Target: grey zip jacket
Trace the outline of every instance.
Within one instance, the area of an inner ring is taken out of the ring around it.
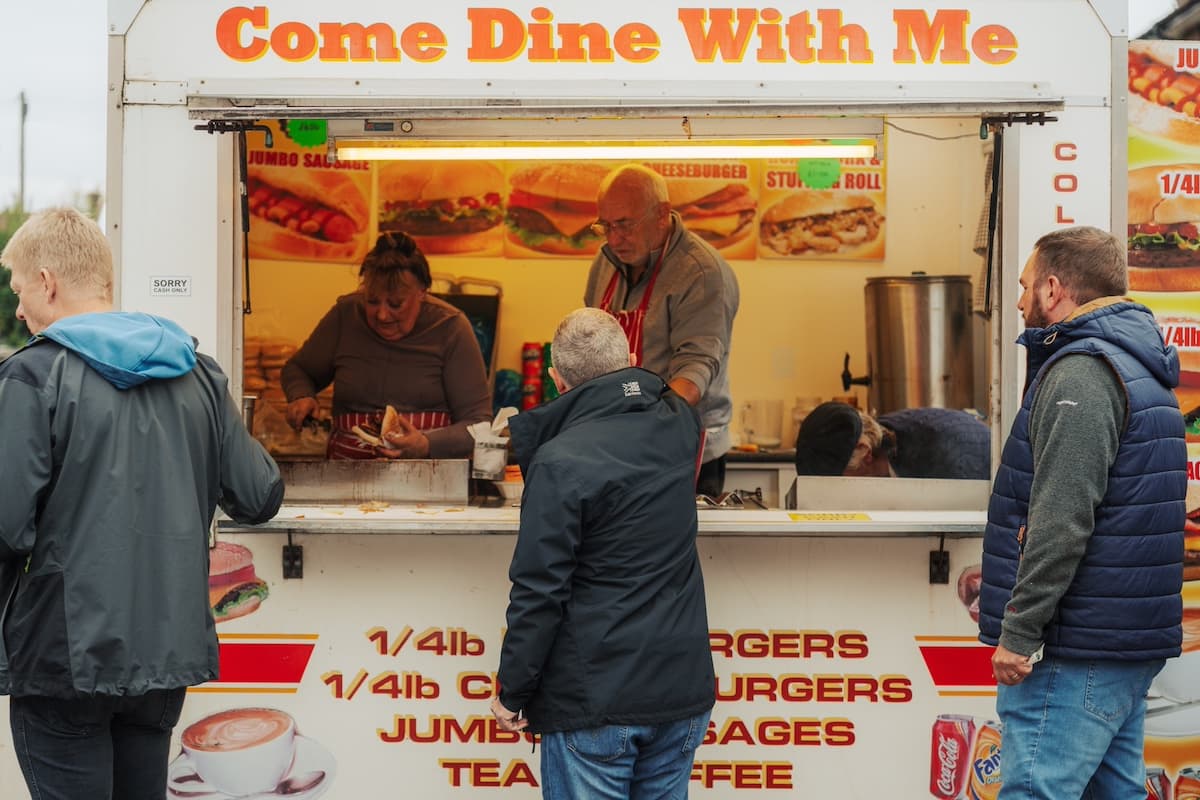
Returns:
[[[208,598],[208,529],[217,505],[241,523],[258,523],[270,519],[281,505],[283,488],[276,464],[244,427],[222,371],[210,357],[196,354],[194,341],[174,323],[144,314],[109,312],[73,316],[58,321],[0,365],[0,619],[0,694],[23,696],[131,695],[207,682],[218,674],[217,640]]]

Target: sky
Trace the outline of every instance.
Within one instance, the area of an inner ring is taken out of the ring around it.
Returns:
[[[25,207],[33,210],[59,204],[71,204],[89,192],[104,191],[107,72],[107,3],[103,0],[4,0],[5,45],[0,48],[0,208],[8,207],[17,198],[19,181],[20,93],[25,92],[28,108],[25,130]],[[1129,0],[1131,37],[1137,36],[1174,8],[1174,0]],[[53,47],[54,57],[46,55]]]

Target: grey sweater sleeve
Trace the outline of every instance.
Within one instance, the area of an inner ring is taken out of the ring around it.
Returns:
[[[1012,598],[1004,613],[1000,645],[1020,655],[1031,655],[1043,641],[1044,633],[1085,552],[1094,526],[1094,511],[1106,492],[1108,473],[1115,460],[1120,435],[1125,423],[1126,405],[1124,386],[1104,358],[1087,355],[1068,355],[1053,365],[1043,378],[1031,409],[1029,436],[1033,454],[1034,470],[1023,551]]]

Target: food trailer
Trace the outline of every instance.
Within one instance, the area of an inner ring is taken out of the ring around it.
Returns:
[[[870,405],[872,389],[841,378],[872,360],[863,284],[872,278],[967,277],[969,309],[937,342],[970,353],[969,366],[932,380],[965,382],[998,447],[1018,408],[1022,374],[1017,277],[1035,239],[1058,225],[1125,228],[1126,134],[1126,10],[1124,0],[1089,0],[713,7],[615,1],[583,9],[573,3],[475,5],[454,0],[428,6],[364,0],[237,5],[213,0],[109,0],[108,231],[118,262],[117,305],[176,319],[227,369],[235,392],[259,398],[250,421],[288,475],[288,497],[275,521],[250,529],[219,518],[213,534],[226,556],[209,581],[215,598],[233,590],[252,598],[220,620],[221,679],[190,690],[173,751],[168,797],[392,797],[539,796],[538,755],[531,737],[500,731],[488,711],[504,624],[508,566],[520,517],[515,498],[481,495],[465,461],[325,464],[319,447],[279,426],[279,368],[338,294],[353,290],[360,258],[406,202],[389,175],[416,161],[451,161],[495,182],[498,229],[469,243],[428,242],[432,269],[452,288],[473,281],[503,288],[488,334],[494,371],[521,369],[522,343],[549,341],[558,318],[580,304],[594,242],[546,247],[550,234],[521,236],[522,176],[528,162],[645,163],[671,180],[701,178],[734,185],[740,206],[707,216],[742,289],[729,363],[741,449],[731,456],[728,485],[762,501],[698,512],[718,701],[692,775],[691,796],[721,798],[785,791],[844,797],[993,797],[999,781],[990,650],[979,643],[972,613],[988,490],[987,481],[795,477],[789,451],[797,410],[837,395]],[[349,233],[292,242],[250,207],[254,182],[291,187],[297,179],[350,221]],[[875,209],[877,231],[822,248],[789,239],[778,206],[805,191]],[[189,745],[189,737],[232,719],[286,719],[284,743],[214,754]],[[25,797],[17,769],[0,770],[0,796]],[[902,315],[871,342],[904,336]],[[860,149],[791,151],[787,145]]]

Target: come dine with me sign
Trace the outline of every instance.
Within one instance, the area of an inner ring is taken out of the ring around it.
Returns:
[[[454,42],[448,32],[462,27],[425,20],[273,20],[270,6],[236,6],[221,12],[215,28],[216,45],[227,58],[246,63],[270,56],[285,62],[438,62],[455,48],[465,48],[465,59],[472,63],[510,62],[523,59],[532,63],[644,63],[653,61],[674,41],[697,63],[875,64],[879,59],[872,40],[886,41],[885,57],[895,64],[967,64],[1006,65],[1018,57],[1017,35],[1006,25],[972,19],[971,11],[962,8],[892,9],[889,30],[878,29],[880,11],[871,12],[874,19],[857,21],[837,8],[822,8],[786,14],[773,7],[679,7],[667,40],[659,27],[637,20],[618,24],[560,19],[549,6],[535,6],[525,16],[503,7],[466,7],[465,41]],[[671,51],[671,58],[683,58],[685,54]]]

